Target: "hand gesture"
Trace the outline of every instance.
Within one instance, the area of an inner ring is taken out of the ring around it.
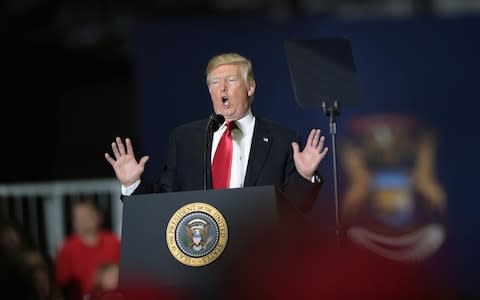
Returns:
[[[298,173],[307,180],[311,180],[320,163],[327,153],[329,148],[324,147],[325,136],[320,136],[320,129],[312,129],[308,137],[304,150],[300,152],[298,143],[292,141],[293,155],[294,162]]]
[[[115,172],[117,179],[121,182],[123,186],[128,187],[135,183],[140,177],[144,170],[145,164],[149,158],[148,156],[143,156],[138,163],[135,158],[132,145],[130,139],[127,137],[125,141],[126,145],[126,151],[121,139],[117,137],[115,142],[112,143],[112,148],[115,160],[107,153],[105,153],[105,157],[107,161],[111,164]]]

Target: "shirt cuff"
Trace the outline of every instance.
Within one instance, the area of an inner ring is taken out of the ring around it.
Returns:
[[[130,196],[136,189],[139,185],[140,183],[140,179],[131,185],[127,187],[123,186],[122,184],[121,188],[121,192],[123,196]]]

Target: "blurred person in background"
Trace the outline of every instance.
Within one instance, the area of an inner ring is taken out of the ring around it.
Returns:
[[[119,268],[118,264],[112,263],[107,263],[100,266],[97,270],[95,275],[94,284],[94,289],[102,291],[108,291],[116,289],[118,285],[118,278]]]
[[[25,262],[20,254],[26,247],[27,241],[20,226],[17,223],[10,220],[0,220],[0,294],[2,299],[39,299],[32,276],[27,267]]]
[[[27,267],[26,263],[22,260],[21,255],[16,255],[6,249],[2,246],[0,246],[0,295],[1,299],[22,299],[26,300],[41,299],[35,285],[34,278],[30,275],[32,274]]]
[[[0,221],[0,247],[6,252],[15,254],[28,247],[30,243],[24,230],[21,225],[14,221],[5,219]]]
[[[98,267],[96,272],[93,285],[93,289],[90,294],[89,300],[135,300],[139,299],[144,300],[183,300],[190,299],[184,290],[180,291],[160,285],[145,278],[141,278],[139,282],[133,286],[127,287],[124,286],[119,288],[118,285],[119,265],[115,263],[106,263]],[[138,281],[140,277],[136,277],[133,281]]]
[[[108,263],[118,263],[120,252],[120,241],[113,233],[107,230],[101,229],[102,218],[100,213],[94,203],[87,200],[74,203],[72,210],[72,217],[74,233],[64,241],[59,250],[56,262],[56,280],[62,291],[66,299],[81,299],[89,294],[92,290],[96,271],[102,265]]]
[[[37,299],[41,300],[56,299],[61,299],[53,279],[53,269],[50,259],[35,248],[22,226],[13,220],[0,220],[0,294],[2,298],[11,299]]]
[[[33,281],[34,286],[37,292],[39,299],[46,300],[50,299],[54,300],[58,299],[62,299],[58,288],[55,283],[53,272],[53,265],[50,259],[39,251],[35,249],[31,248],[25,250],[22,254],[23,262],[25,262],[28,271]]]

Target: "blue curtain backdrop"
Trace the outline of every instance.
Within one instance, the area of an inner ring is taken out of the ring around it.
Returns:
[[[319,127],[328,133],[328,122],[320,109],[302,110],[295,102],[283,46],[285,39],[325,37],[345,37],[351,41],[362,89],[363,103],[356,107],[342,107],[342,116],[338,119],[340,138],[347,121],[353,117],[375,112],[396,112],[412,114],[437,131],[438,136],[437,175],[448,194],[449,243],[454,245],[456,255],[454,268],[451,277],[460,287],[473,287],[479,274],[475,254],[479,249],[478,236],[480,200],[478,189],[479,140],[476,128],[479,108],[480,32],[480,19],[433,19],[424,18],[398,21],[349,21],[306,19],[284,22],[265,21],[253,19],[196,20],[180,22],[139,22],[133,35],[139,127],[138,138],[134,141],[140,153],[151,155],[145,175],[157,179],[162,168],[168,136],[172,128],[186,122],[207,117],[212,112],[211,103],[205,81],[205,66],[211,56],[224,52],[237,52],[252,59],[257,86],[253,107],[255,113],[259,116],[283,123],[297,130],[304,140],[310,128]],[[313,221],[327,210],[333,227],[333,181],[331,177],[331,154],[319,169],[328,180],[310,217]]]

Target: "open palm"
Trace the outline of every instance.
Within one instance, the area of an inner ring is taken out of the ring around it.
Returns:
[[[145,165],[149,158],[148,156],[143,156],[138,163],[133,152],[132,142],[127,137],[125,141],[126,146],[126,150],[124,146],[121,139],[117,137],[115,142],[112,143],[112,148],[115,159],[113,159],[107,152],[105,155],[106,160],[110,163],[114,170],[117,178],[122,184],[123,186],[127,187],[131,185],[137,181],[143,173]]]
[[[320,163],[326,155],[328,151],[328,148],[324,146],[325,137],[320,135],[321,132],[320,129],[312,129],[308,137],[307,142],[303,151],[300,151],[298,143],[294,142],[292,143],[294,163],[298,173],[303,177],[310,181]]]

